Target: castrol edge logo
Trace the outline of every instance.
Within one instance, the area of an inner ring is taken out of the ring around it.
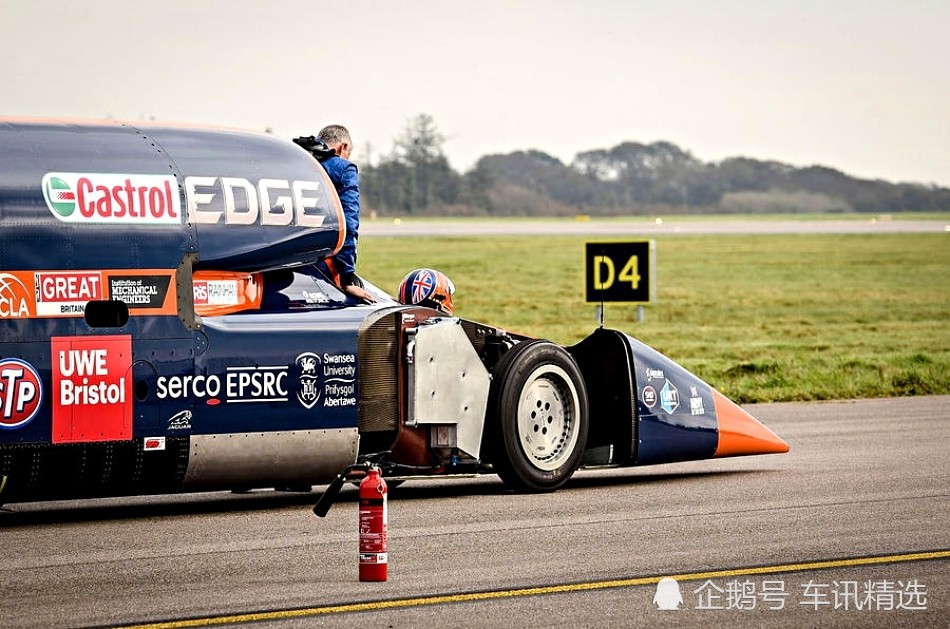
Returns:
[[[62,222],[77,224],[104,224],[177,225],[182,223],[182,207],[176,179],[171,175],[50,172],[43,176],[42,185],[44,198],[52,214]],[[207,224],[318,227],[324,225],[330,200],[318,181],[262,178],[254,182],[239,177],[189,176],[184,179],[185,204],[188,223]]]
[[[173,225],[182,223],[181,202],[175,177],[170,175],[141,174],[81,173],[52,172],[44,175],[42,182],[43,194],[49,209],[58,220],[68,223],[79,224],[106,223],[116,224]]]
[[[43,197],[52,215],[65,223],[84,224],[154,225],[177,225],[182,223],[182,206],[176,179],[173,175],[51,172],[43,176]],[[326,219],[331,201],[325,188],[317,181],[278,179],[262,179],[252,182],[242,177],[209,177],[192,175],[185,178],[185,205],[190,223],[209,225],[215,224],[314,227],[321,227]]]
[[[197,224],[216,224],[222,222],[228,225],[245,225],[319,227],[323,225],[328,208],[320,206],[326,195],[320,191],[320,183],[315,181],[262,178],[255,184],[247,179],[236,177],[189,176],[185,178],[185,192],[189,222]]]

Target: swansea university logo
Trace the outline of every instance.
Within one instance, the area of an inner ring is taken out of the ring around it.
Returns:
[[[321,365],[321,361],[319,356],[311,352],[305,352],[297,356],[295,362],[299,379],[299,388],[297,394],[298,401],[307,409],[311,409],[316,405],[320,398],[320,388],[319,369]]]

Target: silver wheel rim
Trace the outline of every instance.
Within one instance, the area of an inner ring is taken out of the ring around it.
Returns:
[[[521,448],[533,466],[541,471],[552,471],[562,466],[574,452],[578,436],[580,416],[579,400],[576,388],[568,374],[557,365],[544,365],[534,370],[524,385],[519,399],[517,419],[517,431]]]

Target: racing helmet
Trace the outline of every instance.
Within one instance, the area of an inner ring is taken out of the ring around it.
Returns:
[[[399,302],[408,305],[417,305],[432,308],[450,315],[454,312],[452,297],[455,291],[455,287],[452,281],[443,273],[437,270],[426,268],[420,268],[409,272],[400,283],[397,294]]]

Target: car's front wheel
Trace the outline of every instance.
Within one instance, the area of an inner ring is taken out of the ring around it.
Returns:
[[[494,370],[487,417],[488,449],[494,469],[507,485],[517,490],[535,492],[551,491],[563,485],[580,465],[588,433],[588,400],[582,376],[573,358],[562,347],[547,341],[527,341],[516,345],[503,356]]]

